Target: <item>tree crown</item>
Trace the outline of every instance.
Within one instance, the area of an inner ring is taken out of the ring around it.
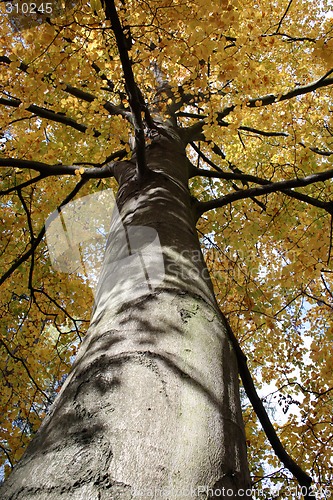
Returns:
[[[332,311],[333,307],[332,274],[332,105],[333,59],[332,20],[329,1],[216,1],[140,0],[98,3],[81,1],[68,2],[66,10],[52,4],[52,15],[40,13],[32,19],[1,4],[2,17],[0,62],[2,71],[1,112],[2,243],[1,262],[2,276],[1,371],[2,415],[6,415],[1,425],[3,461],[12,466],[18,459],[64,379],[88,324],[92,295],[81,275],[64,276],[51,266],[45,240],[45,222],[50,213],[75,198],[108,188],[117,189],[113,174],[113,162],[131,158],[133,137],[138,173],[145,171],[145,149],[160,132],[166,120],[181,131],[192,166],[189,187],[197,201],[199,234],[219,303],[236,333],[259,385],[272,384],[272,396],[266,401],[280,407],[287,417],[280,430],[283,443],[322,486],[333,479],[332,448]],[[267,472],[267,463],[278,471],[273,478],[278,481],[280,465],[270,452],[249,406],[245,410],[253,477],[259,481]]]

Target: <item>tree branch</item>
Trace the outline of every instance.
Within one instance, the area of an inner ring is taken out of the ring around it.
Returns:
[[[256,108],[269,105],[291,99],[301,95],[309,93],[323,87],[333,85],[333,78],[327,78],[328,73],[322,77],[314,82],[304,86],[299,86],[281,95],[270,94],[263,96],[250,99],[246,102],[246,107],[252,108]],[[225,125],[224,118],[232,112],[236,108],[236,104],[232,104],[224,109],[222,112],[218,113],[218,121],[223,125]]]
[[[333,178],[333,169],[315,174],[312,174],[306,177],[270,183],[269,184],[258,187],[246,189],[231,193],[219,198],[205,202],[199,202],[197,208],[200,217],[206,211],[216,208],[219,208],[241,199],[250,198],[254,196],[260,196],[278,191],[283,192],[287,189],[291,189],[297,187],[302,187],[319,182],[321,182]],[[322,202],[326,204],[320,208],[324,208],[331,214],[333,214],[333,202]],[[306,196],[299,193],[298,198]]]
[[[22,193],[21,189],[17,189],[17,193],[22,205],[27,217],[27,222],[29,230],[30,236],[30,245],[33,246],[35,241],[35,238],[32,221],[31,214],[22,194]],[[34,251],[31,255],[30,267],[29,272],[28,283],[28,287],[31,291],[33,288],[33,283],[32,285],[35,259],[35,255]]]
[[[80,99],[90,103],[98,98],[92,94],[72,86],[64,83],[63,91]],[[103,107],[112,115],[120,115],[129,120],[129,113],[124,109],[111,103],[110,101],[105,101]],[[0,63],[4,63],[8,65],[13,61],[7,56],[0,56]],[[25,63],[21,62],[19,66],[19,69],[24,72],[27,72],[29,65]],[[98,66],[93,62],[92,66],[96,71],[99,70]],[[41,80],[45,80],[45,76],[44,78]]]
[[[269,137],[289,137],[289,134],[285,132],[265,131],[251,127],[245,126],[241,126],[237,128],[239,129],[237,130],[250,132],[255,134],[264,136]]]
[[[106,17],[111,23],[111,26],[115,36],[121,62],[125,80],[125,86],[129,101],[130,108],[132,112],[132,119],[134,127],[137,174],[139,180],[143,177],[146,171],[145,137],[144,128],[141,112],[145,110],[143,105],[137,85],[135,81],[131,62],[128,53],[128,47],[115,5],[114,0],[102,0],[102,5],[104,9]]]
[[[196,168],[194,165],[191,171],[191,178],[197,175],[201,176],[205,176],[209,178],[223,178],[221,179],[232,181],[232,187],[239,192],[240,188],[233,182],[235,180],[240,180],[244,186],[248,186],[248,182],[249,180],[253,182],[253,176],[249,176],[250,178],[246,180],[246,175],[243,175],[240,170],[235,167],[229,162],[229,166],[233,171],[232,173],[228,172],[228,173],[225,172],[208,158],[195,144],[191,142],[191,146],[204,161],[218,172]],[[265,205],[254,197],[251,197],[252,201],[258,205],[263,211],[267,211]],[[219,154],[224,158],[223,153],[218,147],[214,145],[217,149]]]
[[[0,196],[5,195],[7,195],[14,191],[17,191],[36,183],[40,180],[46,178],[44,177],[46,176],[41,174],[29,180],[15,186],[13,186],[5,190],[1,190],[0,192]]]
[[[23,366],[26,371],[28,376],[31,381],[35,386],[37,390],[41,392],[41,393],[48,402],[50,404],[52,403],[51,399],[48,396],[39,386],[31,374],[31,373],[24,359],[15,355],[9,348],[2,338],[1,340],[0,338],[0,343],[5,349],[9,356],[16,361],[21,362]]]
[[[33,287],[31,290],[32,295],[35,302],[38,308],[43,314],[47,316],[50,314],[42,310],[35,296],[37,292],[38,293],[47,297],[50,302],[54,304],[57,308],[63,312],[65,316],[66,316],[70,319],[74,326],[77,335],[78,335],[80,342],[82,342],[82,337],[80,333],[80,331],[77,325],[77,323],[85,322],[89,323],[89,321],[87,320],[80,319],[76,319],[61,305],[53,298],[43,289],[38,289]],[[54,324],[56,325],[56,317],[54,320]],[[54,314],[55,317],[58,314]]]
[[[281,442],[273,426],[262,402],[258,395],[251,375],[247,365],[247,359],[242,350],[226,318],[223,316],[224,321],[227,329],[228,336],[231,342],[235,352],[238,364],[239,372],[245,391],[268,439],[275,453],[285,466],[296,478],[300,486],[304,486],[309,493],[304,495],[304,499],[316,498],[310,493],[312,478],[302,470],[287,452]]]
[[[64,124],[64,125],[69,126],[83,133],[87,131],[88,127],[86,125],[80,124],[73,119],[67,116],[63,113],[59,113],[48,109],[43,107],[32,104],[28,106],[25,110],[32,113],[41,118],[44,118],[51,121]],[[5,98],[1,97],[0,100],[0,104],[7,106],[14,107],[18,108],[22,103],[21,99],[13,98]],[[98,131],[94,129],[94,137],[98,137],[102,134]]]
[[[261,185],[271,185],[272,182],[256,176],[243,173],[236,167],[234,167],[233,172],[225,172],[213,162],[193,143],[190,144],[200,157],[209,165],[217,171],[215,172],[210,170],[200,169],[194,166],[191,170],[191,177],[197,176],[205,176],[209,178],[219,178],[232,181],[239,180],[246,186],[249,181]],[[291,189],[283,189],[282,192],[290,197],[297,199],[303,202],[322,209],[331,214],[332,210],[332,206],[330,202],[325,202],[317,199],[305,194],[294,191]],[[215,145],[214,146],[213,150],[224,159],[226,159],[222,151]],[[251,199],[258,204],[258,200],[252,196]]]
[[[224,172],[215,165],[202,153],[201,156],[208,164],[219,170],[216,172],[210,170],[198,169],[193,166],[192,173],[192,177],[197,176],[205,176],[209,178],[220,178],[226,180],[240,180],[245,186],[247,182],[251,182],[265,186],[272,185],[272,182],[253,175],[245,174],[240,171],[231,172]],[[290,197],[294,198],[311,205],[326,210],[330,215],[332,211],[331,202],[325,202],[317,199],[305,194],[289,189],[278,189],[282,192]],[[252,197],[251,198],[254,202],[256,200]]]
[[[10,465],[11,469],[13,469],[14,465],[11,459],[11,457],[8,451],[4,446],[0,444],[0,449],[5,453],[6,457],[6,458],[8,461]]]
[[[0,167],[10,167],[34,170],[39,172],[43,178],[50,176],[67,175],[78,175],[78,170],[78,165],[69,165],[55,164],[53,165],[42,162],[13,158],[0,158]],[[96,179],[103,178],[113,177],[114,162],[109,162],[103,166],[99,167],[84,168],[82,172],[79,172],[82,178],[86,180],[94,178]],[[124,155],[123,151],[118,152],[119,156]]]
[[[276,30],[276,33],[278,33],[280,29],[284,19],[286,16],[290,8],[293,1],[294,0],[290,0],[286,9],[278,24],[278,26]]]
[[[70,85],[66,85],[63,91],[80,99],[90,103],[98,98],[92,94],[77,88]],[[108,111],[112,115],[122,115],[125,119],[129,119],[130,113],[124,109],[122,109],[118,106],[115,105],[108,101],[103,103],[103,108]]]

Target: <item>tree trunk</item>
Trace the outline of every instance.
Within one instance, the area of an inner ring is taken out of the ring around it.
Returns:
[[[51,410],[24,456],[2,488],[1,499],[116,499],[149,498],[180,499],[217,497],[224,498],[251,497],[241,490],[250,487],[244,433],[239,400],[237,366],[221,315],[217,306],[196,233],[194,213],[188,188],[188,163],[182,142],[173,130],[172,136],[161,136],[147,147],[148,172],[139,186],[136,180],[134,162],[119,162],[114,171],[120,187],[117,199],[118,213],[114,216],[90,328],[73,368]]]

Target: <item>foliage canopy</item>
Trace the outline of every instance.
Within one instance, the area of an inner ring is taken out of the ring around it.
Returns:
[[[106,17],[101,3],[79,0],[29,28],[18,15],[6,15],[6,5],[1,3],[1,154],[1,283],[1,439],[2,461],[8,470],[17,462],[59,389],[88,325],[93,296],[81,275],[65,275],[52,268],[46,247],[44,224],[49,215],[67,200],[117,186],[108,167],[111,161],[131,156],[132,125],[145,127],[145,142],[152,140],[149,132],[163,115],[193,134],[187,151],[195,172],[189,184],[193,196],[200,201],[199,235],[221,309],[228,318],[245,354],[258,387],[266,388],[266,401],[277,421],[278,434],[290,455],[312,475],[318,487],[329,487],[333,482],[332,442],[333,438],[333,283],[332,279],[333,151],[333,30],[330,0],[251,1],[203,0],[120,0],[115,2],[121,32]],[[243,403],[252,478],[259,486],[267,474],[275,484],[289,476],[269,447],[251,407]],[[132,73],[134,88],[128,85]]]

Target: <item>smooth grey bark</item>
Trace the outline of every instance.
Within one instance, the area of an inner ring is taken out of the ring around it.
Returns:
[[[1,490],[1,499],[115,499],[150,498],[181,499],[214,497],[225,498],[249,498],[243,490],[250,487],[244,432],[239,400],[237,364],[213,291],[197,237],[193,207],[188,187],[188,164],[184,144],[174,130],[156,139],[146,150],[148,171],[140,186],[135,178],[135,162],[119,162],[114,172],[120,186],[117,201],[120,217],[114,217],[91,324],[73,368],[51,410],[25,454]],[[124,227],[127,238],[137,242],[137,253],[150,246],[144,238],[157,232],[162,250],[162,269],[157,251],[145,254],[145,280],[138,270],[137,263],[124,248]],[[149,276],[149,269],[160,270],[160,275]]]

